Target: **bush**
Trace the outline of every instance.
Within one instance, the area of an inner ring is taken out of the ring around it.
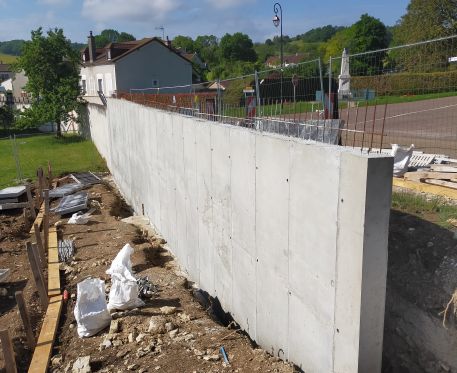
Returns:
[[[402,73],[367,76],[351,77],[351,89],[370,89],[375,90],[377,96],[396,95],[409,95],[446,92],[457,90],[457,71],[448,71],[444,72],[424,73]]]

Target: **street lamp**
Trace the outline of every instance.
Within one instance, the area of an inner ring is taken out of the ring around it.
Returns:
[[[280,4],[281,3],[275,3],[273,8],[275,14],[272,20],[275,27],[281,26],[280,27],[280,61],[281,65],[280,70],[280,87],[281,105],[281,109],[283,106],[283,74],[282,69],[284,64],[283,57],[283,26],[282,28],[283,20],[282,8]],[[280,14],[280,16],[278,16],[278,11]]]
[[[275,15],[272,20],[275,27],[281,26],[280,27],[280,55],[281,67],[283,67],[283,38],[282,17],[283,19],[282,9],[281,5],[279,3],[275,3],[274,6],[274,11]],[[278,12],[280,13],[280,17],[278,16]]]

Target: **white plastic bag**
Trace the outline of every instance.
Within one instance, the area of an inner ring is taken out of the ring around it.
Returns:
[[[105,285],[103,280],[96,278],[88,278],[77,284],[77,299],[74,311],[75,318],[77,322],[77,330],[79,337],[89,337],[95,334],[109,325],[111,320],[110,312],[109,314],[105,297]]]
[[[82,224],[87,224],[89,220],[89,216],[88,216],[85,214],[78,213],[74,213],[68,221],[68,224],[79,224],[84,225]]]
[[[132,266],[130,257],[134,250],[129,244],[126,244],[117,255],[113,261],[110,268],[105,272],[111,276],[112,284],[109,296],[108,309],[111,310],[115,309],[124,310],[139,307],[144,305],[144,303],[138,296],[138,286],[135,278],[132,273]]]
[[[409,163],[413,153],[414,148],[414,144],[408,148],[402,147],[397,144],[392,144],[392,150],[391,154],[394,158],[394,164],[393,175],[396,177],[400,177],[404,175],[408,170]]]

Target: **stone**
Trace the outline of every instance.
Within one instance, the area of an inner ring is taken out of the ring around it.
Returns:
[[[129,333],[128,337],[128,341],[129,343],[133,343],[137,337],[138,336],[138,332],[136,328],[134,327],[132,332],[130,333]]]
[[[427,247],[430,248],[434,246],[434,243],[432,242],[427,242]]]
[[[127,355],[129,351],[125,350],[123,351],[119,351],[116,355],[117,358],[122,358]]]
[[[140,333],[135,339],[137,343],[139,343],[144,339],[145,335],[144,333]]]
[[[114,334],[119,332],[120,328],[120,321],[117,319],[111,321],[109,330],[109,334]]]
[[[138,365],[136,364],[132,364],[127,366],[127,370],[132,371],[137,369],[138,367]]]
[[[100,351],[110,347],[112,346],[112,343],[110,339],[106,338],[100,345]]]
[[[176,307],[170,306],[164,306],[160,308],[160,312],[165,315],[170,315],[175,313],[177,309]]]
[[[113,346],[118,347],[122,345],[123,344],[122,340],[115,340],[112,342]]]
[[[150,319],[149,323],[148,332],[153,334],[164,333],[165,331],[165,324],[166,320],[161,316],[152,316]]]
[[[82,357],[79,357],[74,363],[72,369],[72,373],[91,373],[90,360],[90,356],[86,356]]]
[[[56,356],[54,356],[51,360],[51,364],[53,367],[57,367],[62,365],[62,356],[58,355]]]
[[[215,354],[211,355],[207,355],[202,358],[206,361],[218,361],[220,360],[220,356]]]
[[[143,373],[147,372],[147,368],[143,368],[139,369],[138,373]]]
[[[181,321],[185,323],[186,322],[192,321],[191,320],[191,316],[183,312],[184,313],[180,313],[178,316]]]
[[[171,338],[175,338],[177,335],[179,330],[177,329],[175,329],[169,332],[170,339]]]
[[[176,328],[174,324],[172,322],[168,322],[165,324],[165,328],[167,332],[169,332],[175,329]]]
[[[150,350],[141,348],[137,350],[136,355],[139,359],[140,358],[146,355],[150,352]]]

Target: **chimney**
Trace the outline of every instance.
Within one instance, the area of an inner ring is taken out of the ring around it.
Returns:
[[[89,56],[89,60],[92,64],[93,63],[96,57],[96,50],[95,43],[95,39],[92,33],[92,31],[90,31],[90,35],[88,37],[88,42]]]
[[[165,43],[170,49],[172,45],[171,43],[171,39],[170,41],[168,36],[167,35]]]

